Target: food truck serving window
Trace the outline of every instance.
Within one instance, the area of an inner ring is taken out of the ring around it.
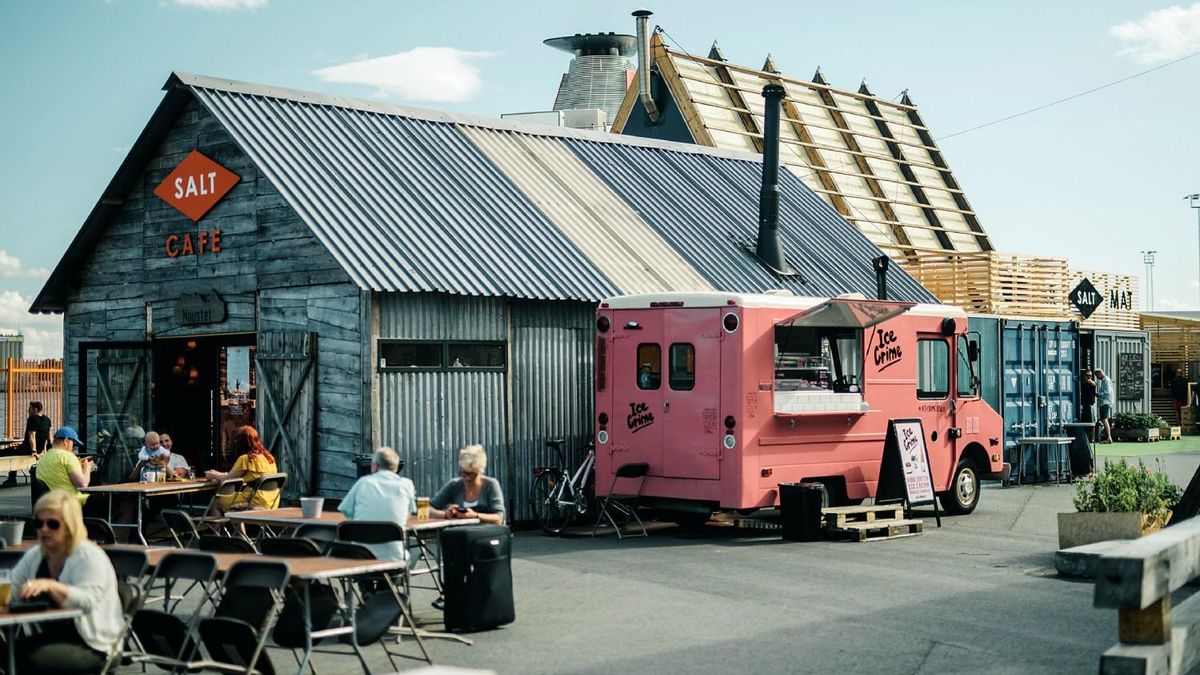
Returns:
[[[661,376],[661,345],[654,343],[643,343],[638,346],[637,371],[637,384],[639,389],[648,390],[656,390],[660,388]]]
[[[775,328],[775,387],[781,391],[814,390],[829,390],[835,392],[858,392],[861,381],[862,354],[861,343],[862,331],[858,329],[808,326],[796,326],[780,324]]]

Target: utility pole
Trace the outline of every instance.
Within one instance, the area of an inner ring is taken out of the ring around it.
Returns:
[[[1153,251],[1141,251],[1146,269],[1146,286],[1147,302],[1146,307],[1148,311],[1154,311],[1154,279],[1153,270],[1155,262],[1155,256],[1157,252]]]
[[[1200,193],[1194,193],[1189,195],[1185,195],[1182,199],[1189,200],[1190,207],[1196,210],[1197,215],[1198,235],[1200,235]]]

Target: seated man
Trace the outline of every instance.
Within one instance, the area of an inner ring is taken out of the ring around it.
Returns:
[[[137,457],[138,463],[130,480],[140,480],[144,482],[148,480],[147,473],[169,470],[174,478],[183,478],[187,476],[189,466],[185,458],[171,452],[171,442],[169,434],[150,431],[144,435],[144,444]]]
[[[390,521],[396,523],[402,527],[406,525],[409,513],[415,513],[415,486],[409,478],[398,476],[399,457],[395,450],[389,447],[382,447],[374,453],[370,474],[361,478],[354,484],[338,508],[349,520]],[[368,545],[378,558],[386,560],[405,560],[406,556],[402,542],[390,542],[385,544]]]
[[[71,426],[62,426],[57,429],[50,449],[41,455],[37,467],[36,479],[43,483],[51,490],[65,490],[76,496],[82,506],[87,504],[89,495],[79,492],[80,488],[86,487],[90,484],[92,473],[91,459],[86,457],[81,460],[75,454],[76,448],[83,448],[84,444]]]

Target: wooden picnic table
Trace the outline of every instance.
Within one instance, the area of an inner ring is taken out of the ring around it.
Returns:
[[[153,496],[178,495],[208,491],[215,491],[219,484],[205,479],[184,480],[153,482],[132,482],[82,487],[79,492],[90,494],[102,494],[108,496],[108,523],[114,528],[136,528],[136,534],[143,544],[148,544],[142,532],[142,501]],[[113,517],[113,506],[114,498],[119,495],[133,496],[136,501],[136,523],[115,523]]]
[[[316,518],[304,518],[299,507],[262,510],[231,511],[224,514],[230,521],[273,527],[297,528],[303,525],[319,523],[336,525],[346,520],[345,515],[338,511],[324,511]],[[448,519],[444,518],[430,518],[421,522],[411,516],[404,527],[406,531],[420,533],[433,531],[451,527],[479,524],[479,519],[471,518]]]

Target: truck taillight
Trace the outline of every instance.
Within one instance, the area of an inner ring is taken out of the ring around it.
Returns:
[[[732,430],[736,426],[736,422],[735,418],[731,415],[730,415],[725,418],[724,423],[727,430]]]
[[[725,435],[723,440],[723,444],[726,450],[733,450],[736,445],[736,440],[735,436],[731,433]]]
[[[722,323],[726,332],[731,333],[735,332],[739,328],[740,321],[737,314],[731,312],[724,315]]]
[[[602,315],[597,318],[596,324],[597,330],[601,333],[605,333],[609,331],[611,327],[611,320],[608,316]]]
[[[597,434],[596,440],[598,444],[603,445],[607,444],[609,439],[609,435],[607,431],[602,429]]]
[[[602,445],[607,444],[609,438],[609,434],[606,428],[610,417],[604,412],[600,412],[597,419],[600,428],[596,436],[596,440],[597,444]]]

